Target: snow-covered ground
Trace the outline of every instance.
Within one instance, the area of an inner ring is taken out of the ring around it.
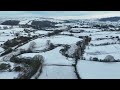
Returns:
[[[70,66],[45,66],[44,65],[43,70],[40,76],[39,75],[39,79],[77,79],[77,78],[74,72],[74,67]]]
[[[30,19],[28,20],[23,20],[18,23],[21,25],[28,24],[30,21]],[[30,24],[31,24],[32,23],[30,23]]]
[[[51,32],[51,31],[39,30],[34,33],[41,34],[47,34]]]
[[[98,46],[90,46],[86,47],[85,52],[83,56],[84,56],[88,61],[90,57],[96,57],[100,59],[104,59],[107,55],[111,55],[114,56],[115,59],[120,59],[119,52],[120,54],[120,45],[118,44],[112,44],[112,45]]]
[[[60,51],[63,47],[64,46],[60,46],[53,49],[49,51],[41,52],[39,51],[46,49],[47,47],[47,40],[48,40],[55,45],[58,44],[69,45],[71,46],[66,53],[71,56],[75,51],[76,48],[77,50],[76,42],[81,41],[82,39],[77,37],[82,36],[88,36],[92,38],[92,39],[88,46],[85,48],[83,56],[87,60],[82,60],[78,61],[77,67],[80,77],[84,79],[113,79],[120,78],[120,64],[119,62],[109,63],[101,62],[89,61],[90,57],[96,57],[99,59],[103,59],[108,55],[112,55],[116,59],[120,59],[120,40],[119,42],[117,38],[112,39],[112,37],[120,36],[120,35],[119,31],[102,31],[102,29],[98,29],[94,27],[92,27],[92,21],[88,21],[86,22],[80,21],[83,23],[71,21],[70,23],[64,23],[64,21],[56,19],[50,18],[28,17],[30,18],[19,18],[15,20],[20,20],[20,25],[29,24],[29,26],[32,22],[32,20],[41,21],[50,21],[57,22],[59,23],[55,25],[60,27],[56,28],[43,28],[46,30],[39,30],[31,28],[21,28],[18,26],[14,26],[10,29],[8,25],[0,25],[1,29],[0,30],[0,44],[2,44],[8,40],[15,38],[16,38],[15,33],[20,32],[20,36],[31,36],[38,35],[38,37],[41,33],[45,37],[38,38],[27,43],[22,46],[18,47],[17,50],[22,49],[28,50],[29,46],[31,42],[35,42],[36,44],[34,50],[38,52],[34,53],[25,53],[20,55],[23,57],[33,57],[38,54],[43,56],[44,57],[44,61],[43,65],[42,72],[39,77],[39,79],[77,79],[76,75],[74,71],[76,69],[71,65],[75,64],[75,62],[73,58],[68,58],[61,54]],[[16,72],[0,72],[0,79],[12,79],[15,77],[17,77],[18,73]],[[6,55],[0,57],[0,61],[2,62],[4,56],[8,61],[3,61],[7,63],[8,63],[12,66],[11,69],[14,68],[14,63],[9,62],[10,56],[11,58],[13,54],[16,55],[20,53],[18,51],[14,52],[14,51]],[[44,35],[46,35],[51,32],[55,30],[61,30],[61,29],[65,30],[59,34],[68,34],[66,35],[56,35],[48,37]],[[72,27],[76,26],[79,28],[73,28],[69,30],[68,31],[66,27],[70,25]],[[104,44],[105,43],[115,43],[113,44],[108,45],[94,46],[97,45]],[[5,50],[1,46],[0,48],[0,53]],[[23,30],[26,29],[30,31],[30,34]],[[9,28],[4,30],[4,26],[6,26]],[[97,24],[104,24],[102,23],[96,22],[94,23]],[[72,33],[70,32],[71,30],[75,32],[77,33]],[[83,26],[88,27],[90,28],[82,28]],[[103,37],[103,40],[97,40],[98,38],[102,39]],[[71,34],[75,36],[69,36],[67,35],[72,35]],[[81,31],[81,33],[78,32]],[[106,22],[105,25],[107,24]]]
[[[63,31],[65,32],[61,32],[60,34],[66,34],[70,35],[71,33],[67,31]]]
[[[71,45],[69,44],[76,43],[78,41],[83,40],[75,37],[69,36],[59,35],[57,36],[45,37],[36,39],[32,41],[31,42],[35,41],[34,42],[36,43],[36,47],[35,50],[41,50],[47,47],[45,46],[48,39],[49,40],[51,41],[51,43],[56,44],[66,44]],[[19,46],[19,50],[20,48],[25,49],[27,50],[29,46],[30,42],[20,47]]]
[[[4,49],[0,47],[0,54],[3,50],[4,52]]]
[[[10,25],[0,25],[0,30],[4,29],[4,27],[10,28]]]
[[[80,75],[82,79],[120,79],[120,62],[106,63],[102,62],[88,61],[80,60],[77,65],[77,69],[79,73],[79,75]]]
[[[13,79],[17,77],[19,73],[17,72],[0,72],[0,79]]]
[[[2,44],[8,40],[13,39],[15,37],[13,36],[0,36],[0,41],[2,41],[1,44]],[[4,42],[3,43],[3,41],[4,41]]]
[[[74,64],[74,60],[71,58],[67,58],[64,56],[59,52],[60,50],[61,48],[62,50],[62,47],[58,47],[54,49],[53,50],[41,53],[29,53],[23,54],[20,56],[25,57],[34,57],[34,56],[39,54],[43,56],[45,60],[44,59],[44,64],[48,65],[52,64],[63,65],[70,65]]]

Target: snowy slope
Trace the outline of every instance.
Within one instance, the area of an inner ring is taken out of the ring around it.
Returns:
[[[67,45],[74,43],[76,43],[78,41],[83,40],[75,37],[69,36],[59,35],[57,36],[45,37],[36,39],[32,41],[31,42],[35,41],[34,42],[36,43],[36,49],[39,50],[44,49],[45,45],[46,45],[46,41],[49,40],[54,44],[69,44]],[[26,50],[27,50],[29,46],[30,42],[20,47],[18,47]]]
[[[34,55],[38,55],[39,54],[43,56],[45,58],[44,63],[45,64],[49,65],[52,64],[65,65],[70,65],[74,64],[74,60],[71,59],[73,58],[68,58],[68,59],[59,52],[63,47],[58,47],[50,51],[48,51],[44,53],[45,52],[41,53],[30,53],[22,54],[22,57],[34,57]]]

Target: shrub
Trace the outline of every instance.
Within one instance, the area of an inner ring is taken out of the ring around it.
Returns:
[[[18,25],[20,21],[16,20],[7,20],[2,23],[0,24],[5,25]]]
[[[41,61],[42,64],[44,59],[42,55],[35,55],[32,59],[33,61],[37,61],[35,60],[40,61]]]
[[[95,57],[94,56],[93,61],[99,61],[99,59]]]
[[[5,55],[11,52],[12,52],[12,48],[8,48],[5,52],[1,54],[1,56]]]
[[[20,36],[20,37],[12,39],[7,41],[3,44],[3,48],[6,49],[9,47],[13,47],[21,43],[26,42],[31,39],[30,37],[26,37]]]
[[[17,37],[21,36],[20,35],[20,32],[16,32],[15,35]]]
[[[117,36],[115,37],[119,39],[119,36]]]
[[[86,58],[85,57],[81,57],[82,60],[86,60]]]
[[[0,65],[0,70],[5,70],[10,68],[11,67],[10,64],[3,63],[1,64]]]
[[[8,29],[8,27],[6,26],[4,26],[3,29]]]
[[[29,64],[30,63],[32,58],[28,57],[29,58],[20,58],[16,56],[14,56],[9,60],[12,62],[20,64],[20,63],[25,64]]]
[[[14,66],[14,71],[18,72],[22,71],[22,67],[20,66],[16,66],[15,68]]]
[[[56,46],[53,45],[53,43],[51,43],[47,46],[46,50],[51,50],[55,48]]]

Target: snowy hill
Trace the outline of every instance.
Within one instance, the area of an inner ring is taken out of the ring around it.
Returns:
[[[0,18],[0,23],[3,25],[0,25],[0,79],[56,79],[106,79],[111,78],[120,79],[120,72],[119,74],[120,68],[120,23],[119,21],[120,17],[115,17],[96,19],[61,19],[41,17],[28,16],[26,17],[12,17]],[[111,62],[111,58],[112,56],[112,60]],[[108,57],[107,59],[105,58]]]

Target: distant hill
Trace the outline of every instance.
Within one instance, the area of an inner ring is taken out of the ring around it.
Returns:
[[[118,21],[120,20],[120,17],[108,17],[106,18],[102,18],[98,20],[101,21],[109,21],[113,22]]]
[[[20,21],[16,20],[7,20],[3,22],[2,21],[1,25],[18,25]]]

